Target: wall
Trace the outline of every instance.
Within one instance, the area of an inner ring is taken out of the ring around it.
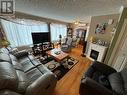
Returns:
[[[97,16],[93,16],[91,19],[90,28],[88,38],[88,42],[90,40],[91,36],[93,36],[99,39],[101,39],[105,41],[110,42],[112,38],[112,37],[111,33],[113,28],[116,24],[119,16],[119,14],[110,14],[112,15],[107,15]],[[95,34],[96,25],[99,24],[104,23],[108,23],[109,19],[113,19],[113,24],[109,25],[107,25],[106,29],[104,34]]]
[[[119,40],[119,35],[121,31],[124,21],[125,18],[126,20],[127,16],[127,7],[125,7],[124,9],[123,7],[122,13],[120,15],[118,23],[116,28],[116,32],[111,45],[109,48],[105,61],[105,63],[109,63],[107,64],[112,65],[113,63],[113,61],[117,52],[118,49],[117,49],[120,42],[119,43],[120,38]]]

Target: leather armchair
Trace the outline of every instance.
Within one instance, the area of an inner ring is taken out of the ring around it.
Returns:
[[[127,95],[127,79],[126,81],[127,77],[127,69],[123,70],[120,72],[116,72],[116,70],[109,66],[105,64],[95,61],[90,66],[83,76],[81,80],[80,89],[79,91],[80,95]]]
[[[72,47],[72,43],[73,39],[69,37],[68,36],[66,43],[62,44],[61,45],[61,50],[64,52],[70,52]]]
[[[52,94],[57,82],[57,79],[55,75],[42,64],[37,60],[33,57],[35,56],[30,55],[25,51],[21,51],[19,52],[14,53],[16,54],[7,53],[9,54],[4,53],[0,53],[0,95],[50,95]]]

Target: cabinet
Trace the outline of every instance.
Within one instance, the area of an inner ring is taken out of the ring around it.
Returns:
[[[35,56],[38,55],[43,55],[41,56],[45,55],[45,52],[54,48],[54,44],[49,42],[44,42],[46,43],[34,44],[32,47],[33,53]]]

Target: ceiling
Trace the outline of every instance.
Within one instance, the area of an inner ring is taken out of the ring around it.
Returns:
[[[127,0],[15,0],[15,9],[16,11],[25,13],[37,16],[48,18],[54,19],[67,22],[74,22],[76,20],[85,21],[83,22],[88,22],[90,21],[90,17],[93,16],[101,15],[112,14],[119,13],[119,10],[121,6],[126,6],[127,4]]]

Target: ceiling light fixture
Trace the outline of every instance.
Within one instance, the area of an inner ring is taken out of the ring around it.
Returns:
[[[75,21],[74,24],[77,25],[81,22],[78,21]]]

